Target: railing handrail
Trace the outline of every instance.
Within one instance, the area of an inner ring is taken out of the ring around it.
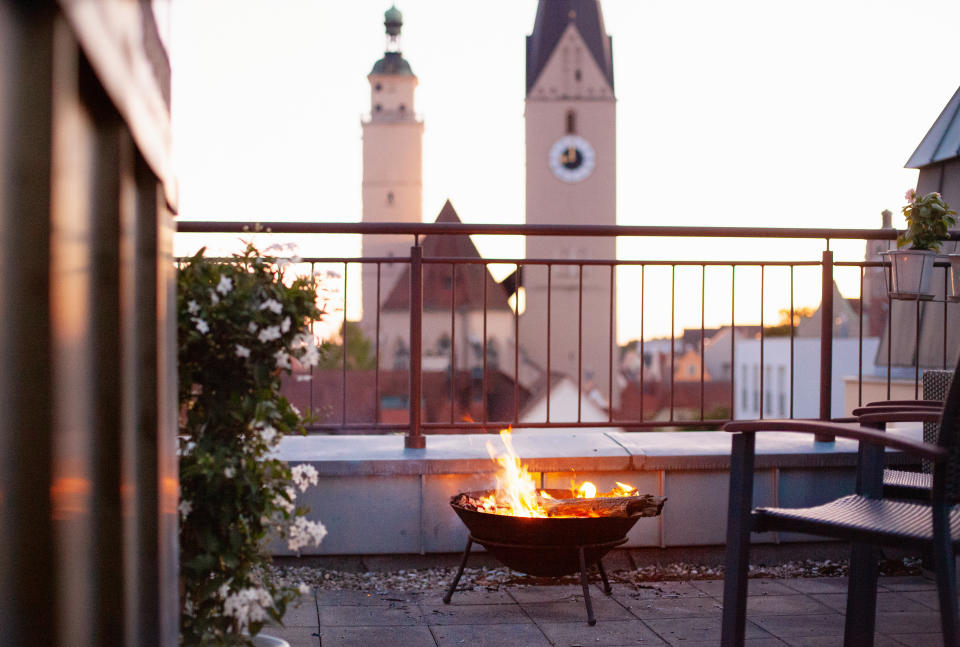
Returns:
[[[424,371],[422,366],[423,272],[426,265],[451,265],[450,296],[450,338],[456,338],[456,265],[484,265],[547,266],[546,311],[551,312],[551,268],[560,265],[579,266],[577,337],[577,388],[582,391],[583,367],[583,271],[587,266],[610,267],[610,309],[616,301],[614,270],[622,266],[639,266],[641,273],[641,309],[643,313],[643,271],[649,266],[670,267],[670,360],[666,374],[669,378],[669,419],[644,418],[644,368],[640,368],[640,418],[614,420],[612,407],[604,423],[582,420],[582,397],[577,400],[576,422],[551,420],[549,395],[546,400],[547,422],[521,422],[518,416],[519,392],[519,348],[518,315],[514,313],[514,410],[512,424],[518,427],[551,428],[560,425],[573,428],[597,427],[647,429],[663,426],[691,427],[723,421],[706,413],[704,333],[705,292],[701,292],[699,420],[681,420],[674,417],[675,380],[677,367],[675,337],[675,270],[681,266],[701,267],[701,291],[708,267],[730,266],[731,330],[736,331],[736,268],[748,266],[760,268],[759,372],[754,379],[754,404],[761,418],[768,412],[770,393],[766,383],[774,378],[765,371],[764,272],[767,267],[782,266],[790,268],[790,417],[794,417],[794,337],[793,270],[799,267],[822,267],[820,298],[820,339],[831,342],[819,344],[819,419],[829,419],[832,411],[834,318],[833,313],[834,267],[860,267],[860,292],[863,296],[865,269],[890,266],[888,262],[870,260],[836,261],[830,247],[831,239],[870,240],[895,240],[900,232],[893,229],[841,229],[819,228],[557,225],[432,223],[289,222],[177,221],[177,228],[180,233],[301,234],[334,234],[410,236],[410,256],[298,257],[295,262],[344,264],[357,263],[377,266],[377,304],[380,300],[380,269],[382,264],[407,264],[409,268],[409,422],[403,425],[380,420],[378,399],[375,422],[347,423],[347,363],[342,364],[341,423],[313,425],[315,429],[406,431],[406,448],[424,448],[424,434],[446,430],[467,431],[489,427],[485,403],[482,422],[454,421],[455,344],[450,344],[450,421],[426,420],[421,416]],[[777,259],[655,260],[604,258],[496,258],[445,256],[424,257],[420,238],[432,235],[473,235],[532,236],[800,239],[826,241],[820,259],[791,260]],[[483,282],[483,371],[482,402],[487,403],[487,282]],[[864,308],[858,308],[858,400],[862,397]],[[730,416],[735,414],[736,383],[735,344],[731,342],[729,368]],[[550,319],[546,319],[546,392],[551,389]],[[614,359],[610,349],[608,363],[609,402],[613,403]],[[891,381],[891,332],[887,336],[887,388],[889,397]],[[377,367],[380,355],[380,307],[376,309]],[[640,354],[644,356],[644,314],[640,329]],[[919,361],[914,366],[915,396],[919,383]],[[948,233],[948,240],[960,240],[960,229]],[[375,397],[380,397],[379,368],[376,372]],[[611,345],[614,337],[614,319],[611,313],[609,323]],[[921,317],[918,300],[916,320],[919,331]],[[919,333],[915,338],[914,354],[918,355]],[[887,328],[893,326],[888,305]],[[944,358],[948,341],[944,332]],[[937,267],[950,266],[938,261]]]
[[[256,227],[262,227],[261,233],[360,234],[392,234],[423,235],[438,234],[483,235],[611,236],[634,237],[695,237],[821,239],[895,240],[901,230],[890,229],[759,227],[640,226],[636,225],[538,225],[516,224],[440,223],[410,223],[394,222],[374,223],[352,222],[307,222],[293,221],[271,222],[239,221],[204,221],[176,220],[177,231],[181,233],[257,233]],[[948,240],[960,240],[960,230],[948,231]]]

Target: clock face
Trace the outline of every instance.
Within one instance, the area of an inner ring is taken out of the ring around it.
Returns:
[[[549,150],[548,161],[551,170],[557,178],[565,182],[574,183],[586,179],[593,171],[595,164],[595,151],[586,139],[576,135],[566,135],[555,142]]]

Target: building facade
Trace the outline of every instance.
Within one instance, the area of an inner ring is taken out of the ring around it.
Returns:
[[[525,120],[526,167],[526,223],[539,225],[616,224],[616,104],[613,80],[612,42],[604,27],[598,0],[541,0],[532,33],[527,39]],[[618,360],[613,350],[616,338],[615,278],[609,267],[577,265],[580,259],[616,259],[616,242],[613,238],[561,237],[536,236],[526,238],[526,259],[567,259],[571,264],[548,266],[528,263],[523,270],[525,301],[520,338],[529,360],[546,367],[553,371],[559,371],[576,381],[579,372],[584,388],[595,388],[611,401],[616,399],[609,386],[610,362]],[[577,350],[582,338],[582,353]]]
[[[422,223],[422,139],[424,124],[415,114],[414,96],[418,80],[409,64],[402,56],[400,45],[402,14],[393,6],[385,13],[386,47],[384,56],[375,63],[368,77],[371,93],[370,115],[362,123],[363,151],[362,220],[366,223],[382,223],[389,222]],[[378,307],[378,292],[381,304],[392,290],[405,263],[364,263],[362,273],[363,328],[368,335],[374,330]],[[410,236],[364,235],[362,241],[363,258],[409,257]]]

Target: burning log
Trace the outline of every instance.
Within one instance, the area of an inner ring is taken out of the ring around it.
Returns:
[[[656,516],[660,513],[666,498],[646,494],[636,496],[557,499],[539,497],[540,504],[548,517],[613,517]]]
[[[642,495],[586,498],[565,498],[561,499],[537,495],[536,503],[546,517],[635,517],[658,516],[667,498],[646,494]],[[482,499],[467,493],[462,493],[452,498],[453,504],[469,510],[492,513],[509,514],[508,505],[492,504],[488,496]]]

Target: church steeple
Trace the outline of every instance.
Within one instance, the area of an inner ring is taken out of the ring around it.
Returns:
[[[403,20],[402,14],[394,5],[384,13],[384,22],[386,37],[386,43],[384,56],[374,64],[371,74],[414,76],[411,66],[402,56],[400,42]]]
[[[599,0],[540,0],[532,34],[527,37],[526,66],[526,91],[530,93],[561,38],[571,23],[575,26],[612,91],[614,86],[612,47],[612,38],[606,34]]]
[[[423,121],[416,116],[414,100],[418,79],[401,53],[400,38],[404,17],[394,5],[384,13],[386,45],[383,57],[376,62],[367,78],[370,84],[370,116],[363,120],[363,182],[362,186],[363,222],[377,223],[392,222],[422,223],[422,149]],[[373,264],[364,262],[362,271],[363,321],[365,333],[375,335],[378,289],[382,298],[389,294],[404,265],[396,263]],[[361,240],[364,257],[401,257],[409,255],[410,238],[403,236],[364,236]]]

